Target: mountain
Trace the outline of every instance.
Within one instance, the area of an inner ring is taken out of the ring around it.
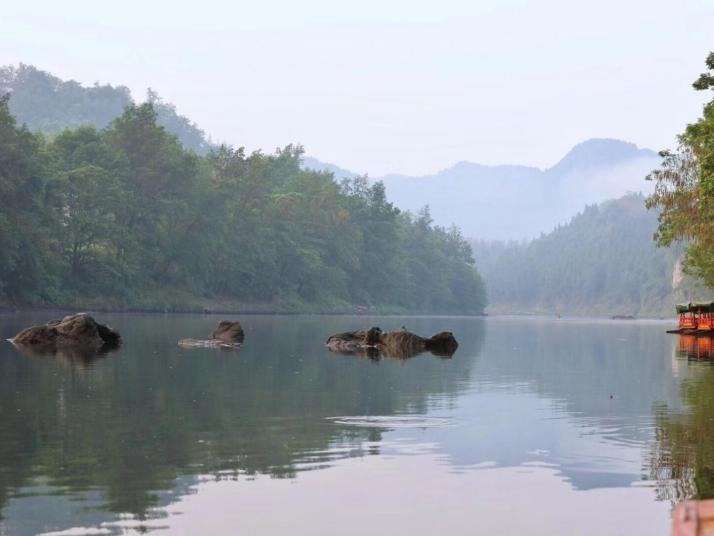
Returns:
[[[574,147],[553,167],[543,170],[534,167],[511,165],[488,166],[464,161],[432,175],[418,177],[394,174],[374,179],[384,182],[388,196],[399,208],[413,212],[428,204],[436,224],[447,226],[454,224],[461,228],[465,235],[480,239],[497,240],[518,240],[534,238],[568,221],[587,205],[622,196],[630,192],[649,192],[652,185],[643,179],[659,162],[659,156],[653,151],[639,148],[634,144],[612,139],[590,139]],[[312,159],[306,166],[333,171],[338,175],[351,176],[351,172]]]
[[[528,243],[513,243],[476,241],[472,243],[473,254],[488,290],[489,313],[591,314],[602,315],[673,316],[675,302],[703,299],[713,294],[697,286],[689,278],[682,275],[680,262],[682,247],[657,248],[652,238],[657,225],[657,212],[646,210],[642,194],[630,194],[618,199],[587,207],[568,223]]]
[[[629,192],[648,192],[652,185],[642,179],[658,164],[658,156],[653,152],[622,141],[606,139],[591,139],[576,146],[553,167],[543,170],[534,167],[510,165],[490,166],[463,161],[433,175],[416,177],[392,174],[374,179],[384,181],[388,197],[397,207],[414,212],[428,204],[435,223],[443,226],[458,225],[464,235],[479,239],[505,240],[533,238],[566,222],[586,205],[621,196]],[[10,112],[31,130],[54,134],[88,124],[102,129],[122,113],[125,107],[134,102],[128,87],[103,84],[84,86],[75,81],[65,81],[31,65],[0,67],[0,94],[10,93]],[[174,106],[162,100],[155,92],[148,90],[147,97],[157,111],[159,124],[178,137],[184,146],[199,154],[206,154],[215,146],[197,125],[177,112]],[[304,157],[302,168],[332,172],[337,180],[356,177],[357,173],[311,157]]]
[[[560,176],[566,176],[599,167],[614,167],[641,158],[656,158],[657,154],[653,151],[639,148],[634,144],[612,139],[601,139],[595,138],[579,144],[574,147],[553,167],[548,171]]]
[[[310,169],[316,171],[325,171],[333,174],[338,182],[342,179],[346,178],[351,179],[357,177],[358,174],[339,167],[339,166],[332,164],[323,162],[313,157],[305,156],[302,160],[301,167],[304,169]]]
[[[84,86],[73,80],[66,81],[30,65],[21,64],[17,67],[11,66],[0,67],[0,95],[10,94],[9,108],[20,124],[25,124],[31,130],[52,134],[86,125],[92,125],[99,129],[106,127],[112,120],[120,116],[128,105],[134,103],[128,87],[96,84],[92,86]],[[178,113],[173,105],[162,100],[157,93],[149,89],[146,97],[153,105],[158,115],[158,123],[180,139],[184,147],[201,155],[209,152],[213,144],[196,124]]]

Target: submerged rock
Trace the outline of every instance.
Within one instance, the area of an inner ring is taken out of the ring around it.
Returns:
[[[207,339],[203,340],[197,339],[182,339],[178,341],[178,345],[183,348],[213,348],[232,349],[236,349],[240,347],[240,343],[230,343],[215,339]]]
[[[330,351],[373,358],[386,357],[391,357],[399,359],[406,359],[428,351],[437,356],[450,357],[454,354],[458,347],[458,343],[451,332],[440,332],[427,339],[407,331],[405,327],[398,331],[382,332],[380,328],[374,327],[369,330],[361,330],[337,334],[328,338],[326,345]]]
[[[212,334],[210,339],[182,339],[178,341],[178,345],[183,348],[210,348],[233,349],[238,349],[241,345],[244,339],[244,332],[239,321],[232,321],[222,320]]]
[[[15,346],[29,354],[36,355],[56,354],[81,356],[85,359],[108,352],[117,348],[121,345],[121,338],[119,333],[108,326],[97,322],[86,312],[64,317],[60,320],[51,320],[46,325],[28,327],[9,340]]]

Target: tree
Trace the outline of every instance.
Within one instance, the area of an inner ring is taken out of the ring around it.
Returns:
[[[57,242],[62,263],[61,274],[73,286],[79,283],[83,286],[93,284],[100,288],[116,282],[125,269],[117,263],[117,242],[122,233],[115,210],[125,204],[120,177],[126,175],[126,166],[123,158],[106,143],[101,133],[92,127],[82,127],[74,131],[65,131],[51,142],[48,151],[52,158],[52,173],[47,185],[46,208],[53,212],[54,224],[48,232]]]
[[[242,148],[220,147],[203,157],[186,148],[160,122],[155,106],[166,106],[150,95],[151,102],[140,105],[129,104],[123,113],[102,130],[89,125],[62,131],[49,140],[15,124],[4,98],[0,108],[0,301],[71,306],[84,303],[125,308],[196,309],[210,300],[292,310],[348,311],[355,305],[371,305],[416,312],[481,313],[484,305],[484,290],[469,249],[458,231],[435,228],[427,212],[416,218],[399,212],[388,200],[382,183],[370,184],[365,177],[339,185],[332,174],[301,169],[302,147],[289,145],[268,155],[256,150],[248,156]]]
[[[647,208],[660,208],[659,226],[654,238],[660,246],[668,246],[677,241],[687,241],[684,266],[686,271],[699,277],[709,286],[714,286],[714,98],[704,105],[703,115],[699,120],[687,126],[683,134],[679,135],[679,147],[677,152],[662,151],[663,162],[661,168],[653,172],[647,179],[655,181],[655,192],[646,200]],[[709,71],[700,75],[693,85],[697,91],[714,90],[714,51],[705,59]]]
[[[23,127],[18,127],[9,110],[9,96],[0,96],[0,296],[4,294],[10,301],[15,302],[34,298],[36,293],[40,291],[46,274],[41,271],[41,257],[46,250],[43,242],[41,205],[44,182],[44,161],[41,153],[42,137],[33,134]]]

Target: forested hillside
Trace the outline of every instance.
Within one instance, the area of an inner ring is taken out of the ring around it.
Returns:
[[[99,85],[86,87],[73,80],[65,81],[33,66],[21,64],[17,67],[11,66],[0,67],[0,95],[11,93],[10,110],[20,124],[25,124],[30,130],[56,134],[65,129],[89,125],[101,129],[120,116],[128,105],[135,104],[128,88],[123,86]],[[202,130],[187,118],[178,114],[174,106],[163,101],[155,91],[147,90],[147,99],[153,106],[157,114],[157,123],[179,138],[184,146],[199,154],[207,154],[211,148],[211,144]]]
[[[487,287],[490,312],[562,314],[597,314],[602,315],[673,316],[673,303],[693,298],[703,299],[707,293],[682,276],[678,263],[682,253],[682,247],[658,248],[652,238],[657,226],[657,212],[646,210],[644,196],[633,194],[619,199],[588,207],[567,224],[528,243],[474,242],[474,255]]]
[[[289,146],[270,155],[222,146],[205,156],[197,155],[161,126],[155,104],[127,105],[122,115],[102,129],[90,125],[62,131],[50,137],[18,125],[10,110],[15,94],[0,100],[0,303],[17,306],[32,305],[177,310],[213,309],[289,311],[354,311],[356,307],[417,312],[481,313],[484,306],[484,287],[472,260],[470,247],[457,230],[434,227],[427,211],[415,216],[400,212],[387,201],[382,184],[369,185],[363,178],[337,183],[331,173],[300,170],[301,148]],[[106,95],[116,98],[110,89],[96,87],[97,103]],[[44,128],[41,114],[27,122],[34,128]],[[99,122],[111,119],[104,109],[93,116]],[[77,124],[89,120],[83,111],[73,119]]]

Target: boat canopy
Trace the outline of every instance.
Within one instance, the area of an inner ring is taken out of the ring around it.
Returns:
[[[687,304],[676,304],[676,310],[679,315],[680,314],[691,312],[708,312],[706,313],[714,312],[714,302],[708,301],[704,302],[691,302]]]

